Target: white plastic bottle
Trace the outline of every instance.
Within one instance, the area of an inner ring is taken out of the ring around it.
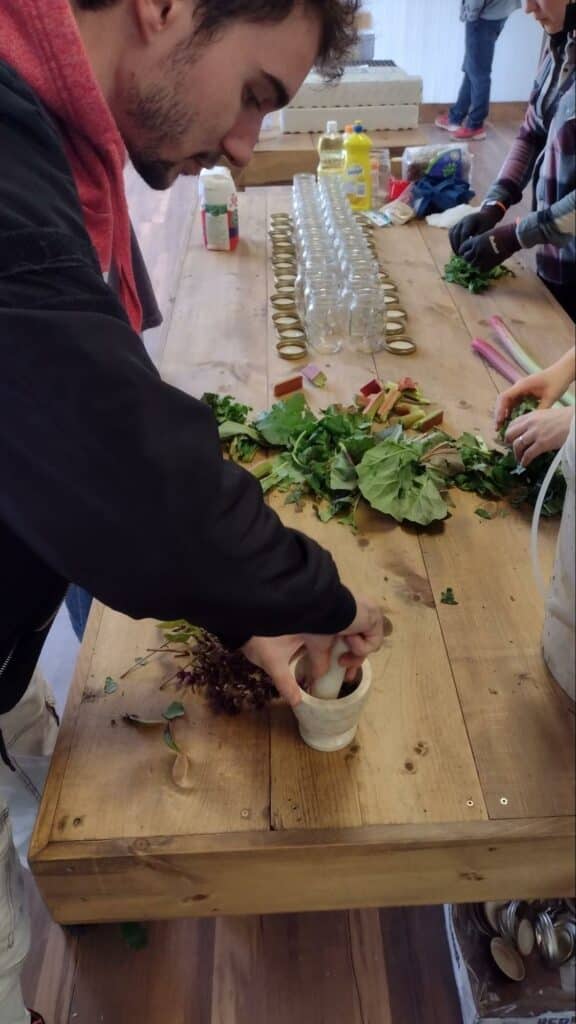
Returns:
[[[332,120],[327,122],[325,131],[320,137],[318,144],[319,163],[318,166],[318,176],[329,175],[343,175],[345,164],[345,152],[343,146],[343,139],[342,135],[338,130],[338,126],[337,122]]]
[[[199,182],[200,202],[204,241],[206,248],[211,250],[230,251],[235,249],[239,240],[238,199],[236,189],[230,170],[226,167],[218,166],[210,169],[201,170]]]

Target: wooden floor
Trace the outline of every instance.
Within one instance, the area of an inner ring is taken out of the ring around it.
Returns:
[[[46,1024],[270,1024],[457,1024],[461,1017],[451,970],[440,908],[401,909],[163,922],[148,925],[148,947],[137,953],[126,945],[119,927],[101,926],[68,933],[52,923],[28,877],[33,920],[31,953],[24,974],[24,991],[28,1002],[46,1016]],[[186,178],[169,193],[152,193],[132,175],[128,176],[128,192],[134,222],[167,323],[147,340],[153,357],[161,352],[176,280],[190,229],[190,213],[196,201],[195,184]],[[498,122],[485,142],[475,143],[474,183],[479,199],[496,174],[514,136],[516,125]],[[448,140],[448,136],[431,126],[427,130],[431,140]],[[527,211],[529,201],[516,211]]]

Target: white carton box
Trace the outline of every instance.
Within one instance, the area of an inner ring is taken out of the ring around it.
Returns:
[[[281,111],[281,121],[282,131],[286,133],[313,132],[323,132],[328,120],[336,120],[341,130],[346,124],[361,121],[366,131],[414,129],[419,124],[419,105],[404,104],[383,106],[333,107],[294,108],[288,106]]]
[[[298,92],[290,103],[290,108],[311,108],[315,107],[332,108],[398,105],[403,104],[420,104],[422,97],[422,79],[417,76],[412,76],[395,66],[366,66],[347,67],[339,80],[332,84],[326,83],[318,73],[314,72],[309,74]]]

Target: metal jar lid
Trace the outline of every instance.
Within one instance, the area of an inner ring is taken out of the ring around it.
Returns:
[[[271,295],[270,301],[273,306],[277,309],[285,312],[290,311],[295,311],[294,295],[275,294]]]
[[[294,326],[280,329],[278,331],[281,340],[286,341],[292,341],[306,343],[306,332],[302,326]]]
[[[399,307],[389,308],[386,311],[386,316],[388,320],[393,321],[405,321],[407,318],[407,313],[403,308]]]
[[[412,354],[417,350],[417,346],[411,339],[404,335],[400,337],[386,339],[384,343],[384,349],[391,354],[402,356]]]
[[[289,313],[277,312],[272,314],[272,318],[278,331],[294,327],[301,327],[302,325],[299,316],[295,313]]]
[[[297,360],[307,356],[307,348],[305,343],[283,338],[276,343],[276,348],[281,358],[289,360]]]

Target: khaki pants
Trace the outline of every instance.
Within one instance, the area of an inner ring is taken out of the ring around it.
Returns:
[[[20,975],[30,942],[30,925],[25,901],[21,864],[26,865],[27,850],[57,733],[57,720],[51,693],[41,673],[36,669],[29,688],[19,703],[10,713],[0,716],[0,728],[14,768],[14,773],[0,760],[0,1024],[30,1024],[30,1016],[24,1005],[20,985]]]

